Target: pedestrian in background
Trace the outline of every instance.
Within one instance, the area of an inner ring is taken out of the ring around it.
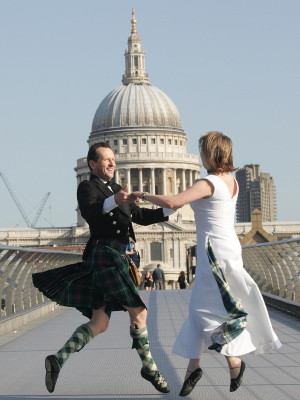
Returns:
[[[161,264],[157,264],[157,268],[153,271],[152,275],[156,290],[160,290],[164,289],[165,275],[163,269],[161,269]]]
[[[186,279],[185,272],[183,271],[181,271],[179,276],[178,278],[179,288],[182,289],[186,289],[189,285]]]
[[[147,270],[145,274],[144,281],[144,289],[149,291],[153,289],[153,278],[151,272],[152,271]]]
[[[138,269],[140,266],[140,255],[138,251],[136,249],[135,242],[133,241],[131,241],[129,245],[131,246],[131,250],[128,254],[131,259]]]

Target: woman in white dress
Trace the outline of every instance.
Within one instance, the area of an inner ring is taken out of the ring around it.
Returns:
[[[188,365],[184,383],[179,396],[186,396],[191,392],[201,377],[200,357],[203,352],[216,351],[226,357],[230,373],[230,392],[236,391],[240,385],[246,365],[239,356],[249,353],[263,353],[282,346],[273,330],[263,299],[256,284],[243,267],[241,247],[234,228],[234,218],[236,202],[238,194],[238,184],[230,173],[236,170],[233,165],[231,139],[219,132],[210,132],[199,138],[199,146],[202,163],[209,174],[203,179],[197,180],[193,186],[185,191],[173,196],[155,195],[139,192],[132,193],[136,196],[159,206],[177,209],[189,202],[194,211],[197,235],[197,264],[195,281],[189,304],[189,314],[178,335],[173,349],[174,353],[190,360]]]

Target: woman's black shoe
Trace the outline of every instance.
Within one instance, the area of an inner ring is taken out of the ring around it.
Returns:
[[[242,382],[243,374],[245,370],[245,364],[242,360],[241,362],[240,371],[238,376],[235,378],[231,379],[230,390],[230,392],[233,392],[237,390],[241,384]]]
[[[195,387],[197,382],[199,381],[203,374],[203,372],[201,368],[197,368],[197,369],[193,371],[190,375],[185,381],[179,394],[179,396],[183,397],[186,396],[191,393],[194,388]]]

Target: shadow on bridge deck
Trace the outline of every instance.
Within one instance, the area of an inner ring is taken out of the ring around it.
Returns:
[[[78,325],[87,321],[78,311],[71,309],[60,309],[37,323],[25,327],[19,332],[0,338],[0,365],[1,369],[0,388],[0,400],[78,399],[116,399],[177,399],[185,372],[187,360],[172,354],[172,347],[177,333],[187,312],[190,290],[140,292],[149,308],[148,327],[153,356],[170,385],[171,393],[167,395],[160,394],[147,382],[139,376],[141,365],[135,350],[131,350],[131,339],[129,335],[129,321],[127,313],[121,312],[113,313],[108,331],[98,336],[81,351],[70,358],[62,370],[54,394],[49,394],[44,385],[44,356],[57,351]],[[300,400],[300,320],[277,311],[270,310],[273,326],[283,344],[282,348],[275,352],[259,356],[249,355],[243,357],[247,365],[242,387],[236,393],[229,393],[229,378],[225,358],[215,353],[204,355],[202,359],[203,377],[189,398],[205,400],[247,399]]]

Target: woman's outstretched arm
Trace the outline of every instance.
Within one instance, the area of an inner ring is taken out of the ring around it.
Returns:
[[[202,179],[197,181],[194,185],[185,191],[175,195],[155,195],[143,192],[136,191],[131,194],[142,199],[150,202],[160,207],[165,207],[175,209],[179,208],[186,204],[198,199],[211,197],[213,193],[214,189],[212,184],[208,180]]]

